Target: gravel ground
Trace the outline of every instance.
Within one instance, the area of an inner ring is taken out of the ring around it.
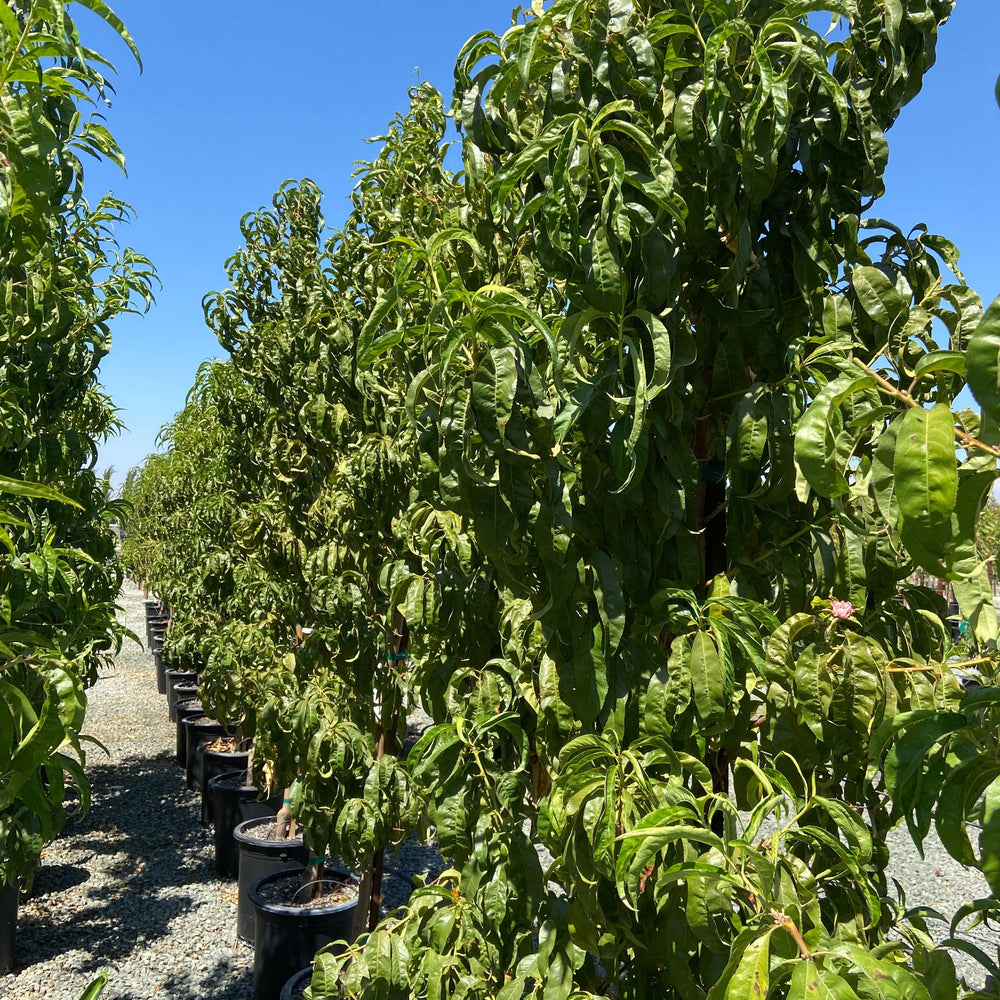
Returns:
[[[151,656],[130,642],[116,660],[116,669],[91,690],[87,731],[108,747],[110,757],[91,747],[88,764],[94,802],[88,817],[70,824],[62,837],[45,851],[32,896],[20,904],[15,973],[0,978],[0,1000],[75,1000],[98,973],[106,970],[110,981],[103,1000],[251,1000],[253,950],[235,936],[235,883],[215,876],[212,831],[200,827],[200,799],[184,787],[183,772],[174,762],[175,726],[167,720],[164,698],[157,693]],[[949,917],[963,904],[989,895],[982,876],[955,863],[931,834],[921,860],[904,828],[890,835],[893,861],[890,873],[905,891],[907,906],[930,906]],[[414,872],[439,872],[442,860],[434,849],[410,841],[388,857],[383,902],[390,908],[405,901]],[[128,626],[139,635],[145,634],[142,594],[128,583],[120,599]],[[967,936],[993,958],[997,956],[998,934],[979,927]],[[958,954],[955,962],[972,986],[983,984],[981,966]],[[947,927],[934,927],[939,939],[947,935]]]
[[[897,880],[904,893],[906,908],[928,907],[941,913],[949,922],[958,909],[974,900],[988,898],[991,892],[981,872],[963,867],[948,854],[933,829],[923,844],[924,858],[920,855],[904,825],[891,831],[887,839],[890,850],[889,878]],[[986,953],[993,961],[997,961],[1000,933],[994,928],[980,926],[960,936]],[[957,972],[966,979],[969,986],[979,989],[983,987],[986,973],[981,964],[960,951],[952,950]],[[949,937],[948,923],[930,921],[927,928],[939,942]],[[971,840],[975,845],[976,837],[974,831]]]

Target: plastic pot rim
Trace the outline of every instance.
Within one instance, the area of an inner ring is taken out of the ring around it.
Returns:
[[[282,996],[283,998],[286,992],[293,997],[295,989],[304,981],[311,980],[314,970],[312,964],[291,975],[282,988]]]
[[[244,828],[251,829],[258,826],[273,825],[275,821],[273,817],[265,817],[242,821],[234,828],[233,835],[237,842],[245,844],[249,847],[254,848],[260,845],[280,845],[295,849],[303,846],[304,841],[301,837],[287,838],[283,840],[268,840],[250,836],[244,832]]]
[[[248,897],[253,907],[272,914],[299,917],[322,917],[344,912],[359,905],[357,891],[350,900],[327,906],[312,906],[306,907],[272,903],[262,898],[259,893],[259,887],[265,883],[301,877],[307,867],[286,869],[266,875],[252,883],[248,891]],[[323,881],[349,882],[357,889],[358,879],[345,869],[326,867]],[[343,878],[334,878],[330,876],[343,876]]]
[[[215,788],[224,787],[233,791],[260,791],[258,787],[252,784],[245,784],[235,785],[230,783],[226,780],[235,776],[245,778],[246,770],[234,770],[215,775],[208,779],[208,784],[210,788]]]

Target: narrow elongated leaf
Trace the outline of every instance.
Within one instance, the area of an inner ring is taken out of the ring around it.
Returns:
[[[867,314],[880,325],[889,327],[908,306],[893,283],[882,271],[874,267],[862,266],[854,269],[850,278],[859,301]]]
[[[896,805],[907,815],[915,808],[921,775],[926,768],[925,759],[943,738],[966,725],[965,717],[957,713],[937,713],[914,723],[890,750],[885,763],[885,776],[886,786]]]
[[[948,404],[938,403],[930,411],[912,407],[904,415],[899,428],[894,460],[895,491],[902,517],[924,549],[941,558],[946,558],[951,541],[951,519],[958,491],[957,459],[954,444],[954,418]]]
[[[768,931],[755,939],[748,945],[731,979],[725,994],[725,1000],[763,1000],[768,993],[770,982],[770,946],[772,931]]]
[[[107,23],[119,36],[125,42],[136,61],[140,71],[142,68],[142,63],[137,45],[121,20],[110,7],[101,0],[75,0],[83,6],[88,8]]]
[[[600,616],[607,632],[609,642],[610,652],[615,652],[621,644],[625,628],[625,602],[621,586],[620,571],[613,559],[602,550],[595,550],[592,558],[596,572],[596,580],[595,595],[597,599]]]
[[[967,380],[969,387],[979,403],[994,421],[1000,421],[1000,296],[991,304],[969,342],[967,352]]]
[[[948,371],[960,375],[964,375],[966,371],[966,356],[962,351],[942,350],[932,352],[923,356],[917,364],[915,371],[916,377],[941,371]]]
[[[33,498],[50,500],[69,505],[83,510],[81,505],[53,488],[41,484],[15,479],[5,476],[0,476],[0,492]]]
[[[694,634],[691,645],[690,670],[696,708],[700,717],[705,724],[710,725],[718,721],[725,712],[725,677],[722,659],[710,632],[699,631]]]
[[[1000,777],[987,786],[983,803],[981,820],[982,824],[979,840],[981,870],[989,883],[995,896],[1000,895]]]
[[[950,855],[965,866],[974,866],[977,861],[970,842],[967,827],[983,791],[1000,777],[1000,764],[987,757],[977,756],[953,768],[947,776],[940,790],[938,807],[935,811],[935,826],[942,843]]]
[[[103,993],[108,983],[108,977],[106,973],[102,972],[92,981],[81,995],[80,1000],[97,1000]]]
[[[819,495],[829,497],[840,495],[848,491],[847,479],[838,454],[839,408],[848,397],[875,384],[870,376],[853,377],[845,376],[827,383],[810,405],[796,427],[794,451],[796,461],[809,486]]]

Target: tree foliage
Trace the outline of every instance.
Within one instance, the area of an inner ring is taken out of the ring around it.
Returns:
[[[255,481],[254,528],[229,538],[287,604],[280,614],[317,630],[261,670],[253,712],[283,773],[296,778],[295,810],[344,853],[351,833],[366,852],[414,825],[432,832],[451,868],[341,955],[318,958],[312,996],[543,998],[957,997],[953,960],[891,886],[886,833],[903,822],[919,846],[933,824],[951,855],[997,882],[996,613],[975,530],[998,472],[1000,305],[984,312],[947,238],[863,216],[883,190],[888,130],[919,89],[952,0],[559,0],[518,14],[505,35],[477,34],[459,54],[452,113],[461,131],[461,173],[448,173],[440,97],[421,86],[360,173],[349,223],[323,244],[317,191],[309,182],[282,187],[273,208],[244,220],[245,246],[230,263],[231,288],[205,305],[250,402],[227,415]],[[371,708],[373,688],[395,705],[416,697],[435,719],[402,763],[377,757],[385,720]],[[917,567],[951,581],[978,654],[959,665],[983,685],[968,694],[957,679],[940,597],[907,581]],[[388,658],[400,614],[409,626],[409,669]],[[956,925],[996,912],[996,896],[957,913]],[[955,399],[968,386],[982,411],[957,410]]]
[[[113,407],[97,381],[98,366],[110,346],[110,322],[115,316],[150,304],[152,276],[149,261],[116,245],[112,229],[128,216],[128,206],[108,195],[92,207],[83,199],[82,153],[123,163],[122,153],[110,132],[87,107],[104,98],[111,65],[98,53],[84,46],[66,4],[36,0],[0,3],[0,285],[2,293],[0,400],[0,777],[0,881],[30,880],[42,846],[60,830],[65,820],[63,801],[67,779],[77,787],[84,809],[88,801],[80,736],[86,703],[84,689],[122,642],[114,605],[122,577],[113,563],[115,538],[109,523],[119,512],[95,471],[97,445],[119,427]],[[78,3],[102,17],[135,54],[134,43],[116,16],[97,0]]]

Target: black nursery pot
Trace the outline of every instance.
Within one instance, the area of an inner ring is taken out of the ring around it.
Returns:
[[[158,639],[162,642],[164,636],[170,619],[162,618],[154,618],[147,622],[147,642],[152,647]]]
[[[144,599],[145,620],[147,631],[151,622],[156,619],[163,619],[169,616],[164,611],[158,600],[152,599]]]
[[[201,767],[202,759],[197,753],[198,747],[222,736],[233,735],[235,727],[226,727],[217,721],[201,715],[188,717],[183,723],[186,730],[186,786],[193,791],[200,791],[202,787],[202,772]]]
[[[166,694],[166,665],[160,650],[154,647],[153,654],[156,675],[157,691],[161,694]]]
[[[255,912],[254,1000],[280,1000],[281,988],[293,974],[309,964],[318,950],[336,940],[351,940],[358,897],[334,905],[305,908],[272,903],[265,898],[264,891],[270,886],[285,884],[295,887],[299,884],[306,869],[300,868],[268,875],[252,884],[249,895]],[[324,883],[342,883],[354,881],[348,872],[327,868]]]
[[[264,840],[251,835],[252,831],[272,824],[271,818],[242,821],[234,828],[233,835],[239,850],[237,934],[242,940],[252,944],[254,940],[254,909],[249,896],[251,886],[258,880],[267,875],[291,869],[300,869],[308,863],[308,853],[301,838],[290,838],[283,840]]]
[[[9,972],[13,969],[18,901],[18,884],[16,879],[0,888],[0,975]]]
[[[248,751],[228,751],[210,750],[201,745],[195,752],[201,759],[200,767],[202,804],[201,811],[201,822],[204,827],[213,823],[214,815],[213,806],[209,784],[211,779],[226,773],[242,769],[245,773],[248,763]]]
[[[216,871],[221,878],[235,878],[239,871],[239,846],[234,837],[234,828],[248,820],[273,818],[281,807],[281,794],[266,801],[258,800],[259,789],[255,786],[246,782],[246,769],[214,776],[208,782],[214,820]]]
[[[200,702],[198,698],[198,683],[181,683],[174,686],[174,705],[176,713],[176,706],[180,703],[194,700]]]
[[[180,698],[176,691],[177,685],[184,684],[197,683],[198,675],[196,671],[181,669],[164,669],[169,721],[176,722],[176,708],[175,704]]]
[[[312,965],[297,973],[287,980],[280,993],[280,1000],[300,1000],[303,990],[310,984],[313,972]]]
[[[204,708],[196,696],[186,699],[182,699],[175,703],[175,710],[177,731],[176,742],[176,762],[178,766],[185,767],[187,760],[187,730],[184,724],[186,719],[204,715]]]

